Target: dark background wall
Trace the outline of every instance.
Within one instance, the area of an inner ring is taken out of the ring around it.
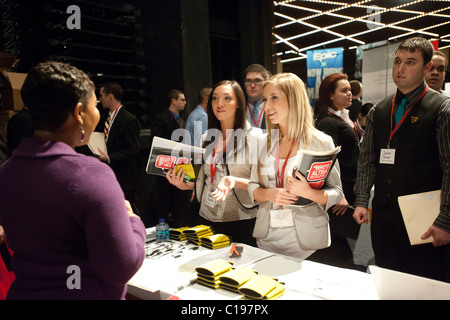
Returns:
[[[168,107],[167,94],[170,89],[178,89],[184,92],[189,104],[182,115],[185,119],[196,106],[198,92],[202,87],[212,86],[223,79],[234,79],[242,84],[244,69],[252,63],[260,63],[273,72],[272,17],[272,0],[129,0],[125,2],[116,0],[102,1],[68,0],[0,0],[1,9],[0,22],[0,52],[5,52],[19,61],[12,70],[16,72],[27,73],[34,64],[50,59],[71,63],[89,74],[98,88],[105,82],[111,80],[118,81],[124,88],[123,105],[140,119],[142,130],[139,163],[140,176],[138,181],[137,202],[146,226],[151,226],[154,213],[151,209],[154,205],[153,191],[157,186],[154,177],[145,173],[145,168],[150,149],[151,136],[149,131],[154,116]],[[81,29],[69,29],[66,23],[71,14],[66,12],[69,5],[78,5],[81,11]],[[100,112],[105,111],[99,106]]]
[[[138,116],[143,128],[149,128],[153,114],[167,108],[166,94],[171,89],[178,89],[184,92],[189,102],[184,117],[195,107],[197,94],[200,89],[224,79],[233,79],[241,81],[246,66],[252,63],[260,63],[272,69],[272,0],[130,0],[125,2],[116,0],[102,1],[68,0],[1,0],[3,13],[0,19],[0,51],[6,52],[20,60],[13,71],[26,72],[36,63],[49,59],[69,62],[90,74],[97,86],[108,80],[117,80],[124,88],[124,103],[128,109]],[[70,16],[66,11],[69,5],[77,5],[81,10],[81,30],[69,29],[65,23]]]

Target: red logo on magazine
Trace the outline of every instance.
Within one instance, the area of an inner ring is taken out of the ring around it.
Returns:
[[[327,175],[327,174],[331,167],[333,162],[331,161],[328,161],[324,162],[316,162],[312,164],[310,170],[309,169],[307,180],[311,182],[318,181],[324,179]]]
[[[165,169],[169,169],[173,167],[177,158],[173,156],[171,156],[159,155],[156,160],[155,165],[158,168]]]
[[[175,164],[180,165],[185,164],[189,164],[189,159],[187,158],[182,157],[177,159],[177,163]]]

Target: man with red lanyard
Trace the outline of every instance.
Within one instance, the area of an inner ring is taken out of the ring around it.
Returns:
[[[246,69],[244,83],[247,96],[247,118],[251,125],[254,127],[265,129],[264,109],[264,103],[262,98],[263,92],[263,86],[265,81],[270,77],[270,73],[266,69],[265,67],[259,64],[252,64]]]
[[[375,184],[375,193],[372,205],[371,234],[376,263],[381,267],[450,283],[450,162],[450,99],[428,88],[423,76],[432,68],[433,47],[429,41],[419,37],[406,39],[398,48],[395,54],[392,73],[392,77],[398,88],[396,93],[384,99],[371,109],[367,118],[366,130],[360,153],[357,178],[354,190],[356,195],[354,217],[358,223],[368,222],[367,211],[370,189]],[[439,215],[431,226],[423,226],[423,239],[430,238],[432,243],[411,246],[398,203],[399,196],[441,189],[441,203]]]
[[[105,141],[107,148],[108,154],[101,153],[99,160],[108,163],[112,170],[113,170],[126,198],[130,203],[134,212],[139,214],[135,199],[135,195],[138,176],[137,165],[137,160],[140,150],[139,143],[140,127],[139,120],[124,107],[121,102],[123,91],[122,87],[116,82],[107,82],[100,90],[99,100],[104,109],[108,109],[109,113],[104,125]]]

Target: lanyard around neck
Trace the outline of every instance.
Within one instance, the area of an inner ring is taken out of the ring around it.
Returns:
[[[279,164],[280,160],[279,149],[279,145],[278,143],[277,150],[276,159],[277,175],[278,183],[278,187],[281,188],[283,187],[283,183],[286,167],[288,161],[292,150],[295,143],[295,141],[293,141],[287,156],[284,163],[280,175]]]
[[[394,128],[393,123],[393,116],[394,112],[395,100],[397,93],[394,96],[392,102],[391,111],[390,124],[390,128],[389,145],[391,140],[392,140],[394,135],[402,124],[412,108],[416,105],[418,104],[428,91],[429,87],[427,86],[420,96],[415,101],[415,103],[408,108],[401,119],[400,120]]]
[[[259,127],[259,123],[260,123],[262,116],[264,112],[264,108],[262,108],[262,109],[259,116],[258,121],[256,122],[252,112],[251,109],[250,105],[251,104],[247,103],[248,109],[253,122],[256,126],[257,127]]]
[[[217,169],[217,165],[214,164],[214,160],[216,151],[216,147],[213,148],[210,166],[211,176],[211,186],[213,183],[214,179]],[[225,146],[222,150],[222,155],[226,154],[226,151],[228,144],[231,141],[228,141]]]

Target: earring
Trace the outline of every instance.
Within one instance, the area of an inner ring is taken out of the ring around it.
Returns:
[[[82,143],[85,137],[85,132],[83,128],[81,128],[81,131],[80,138],[81,141]]]

